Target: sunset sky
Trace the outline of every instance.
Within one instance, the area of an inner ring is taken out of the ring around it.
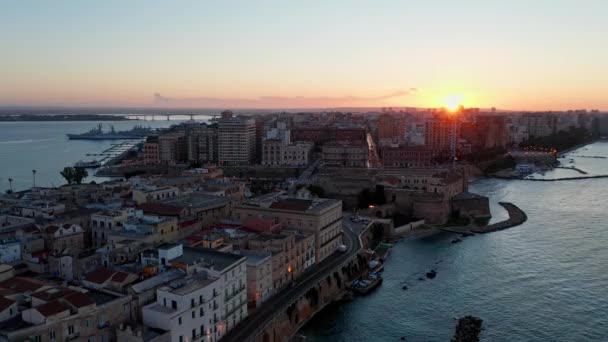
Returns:
[[[556,110],[575,108],[596,108],[608,110],[608,0],[448,1],[327,1],[37,1],[3,1],[0,14],[0,105],[131,106],[241,108],[321,108],[351,106],[401,106],[440,107],[456,97],[466,106],[503,109]]]

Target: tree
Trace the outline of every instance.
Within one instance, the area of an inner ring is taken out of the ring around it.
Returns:
[[[60,173],[62,177],[66,180],[68,184],[81,184],[84,179],[88,176],[88,172],[83,168],[65,167]]]
[[[75,168],[71,167],[65,167],[60,173],[62,177],[66,180],[68,184],[72,184],[74,182],[74,178]]]
[[[88,173],[86,169],[82,168],[75,168],[74,178],[74,182],[78,184],[81,184],[86,177],[88,177]]]

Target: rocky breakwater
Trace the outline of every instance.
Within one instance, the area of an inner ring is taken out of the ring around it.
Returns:
[[[480,336],[482,325],[482,319],[472,316],[466,316],[459,319],[456,328],[455,334],[451,341],[452,342],[476,342],[480,341],[479,334]]]
[[[527,216],[524,211],[515,205],[509,202],[499,202],[500,205],[504,207],[507,211],[509,215],[508,219],[494,224],[488,225],[481,227],[472,228],[470,232],[480,234],[493,232],[498,231],[516,226],[521,224],[527,221]]]

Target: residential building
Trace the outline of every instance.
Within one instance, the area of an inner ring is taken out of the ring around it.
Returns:
[[[140,204],[160,201],[170,199],[179,196],[180,192],[177,187],[169,186],[160,187],[152,186],[146,186],[144,187],[134,188],[132,192],[132,198],[135,203],[139,205]]]
[[[144,164],[159,164],[161,160],[160,157],[159,139],[158,136],[148,136],[143,146]]]
[[[330,166],[359,167],[365,167],[368,165],[369,153],[369,149],[366,143],[356,142],[330,142],[323,145],[322,152],[322,160],[325,165]]]
[[[69,288],[37,284],[26,278],[15,281],[25,287],[19,291],[31,293],[31,307],[25,309],[17,316],[0,324],[0,341],[64,341],[75,340],[92,342],[93,341],[111,341],[116,339],[115,330],[119,324],[126,322],[131,317],[131,296],[122,296],[112,292],[91,290],[73,287]],[[0,283],[0,289],[7,283],[13,279]]]
[[[256,155],[256,127],[255,120],[241,117],[233,117],[230,115],[225,115],[218,122],[219,163],[223,165],[233,165],[254,163]]]
[[[144,306],[142,310],[143,322],[146,326],[171,332],[171,341],[181,342],[192,341],[207,341],[211,342],[218,341],[227,331],[222,319],[223,310],[222,283],[220,279],[201,272],[171,282],[166,286],[161,287],[156,291],[157,295],[156,302]]]
[[[22,260],[21,249],[21,243],[16,240],[0,240],[0,264],[8,264],[16,262]]]
[[[45,242],[46,249],[54,253],[78,255],[77,254],[84,250],[84,230],[79,225],[73,224],[65,224],[60,226],[52,225],[45,227],[42,231],[42,236]]]
[[[238,254],[243,255],[247,257],[247,295],[250,306],[258,308],[275,293],[275,288],[273,284],[273,276],[272,253],[268,251],[258,250],[239,250]]]
[[[381,149],[382,162],[385,167],[421,167],[433,165],[435,155],[434,151],[422,146],[386,146]]]
[[[234,219],[243,222],[249,219],[258,217],[269,218],[281,224],[284,228],[313,234],[315,243],[315,262],[320,262],[335,252],[342,242],[342,200],[319,198],[311,200],[306,200],[291,198],[278,193],[272,193],[253,198],[234,207]]]

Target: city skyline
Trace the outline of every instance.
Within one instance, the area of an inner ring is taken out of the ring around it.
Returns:
[[[78,2],[62,2],[45,9],[34,2],[23,1],[4,6],[0,34],[5,49],[0,66],[0,106],[114,106],[284,109],[289,108],[381,107],[452,107],[456,98],[463,106],[515,110],[608,109],[608,100],[602,92],[608,87],[607,47],[601,42],[608,25],[601,16],[608,8],[604,1],[588,1],[584,7],[573,1],[540,1],[533,4],[518,1],[501,4],[476,1],[436,4],[391,2],[357,3],[348,2],[289,4],[272,1],[259,3],[237,2],[215,4],[196,2],[108,2],[94,8]]]

